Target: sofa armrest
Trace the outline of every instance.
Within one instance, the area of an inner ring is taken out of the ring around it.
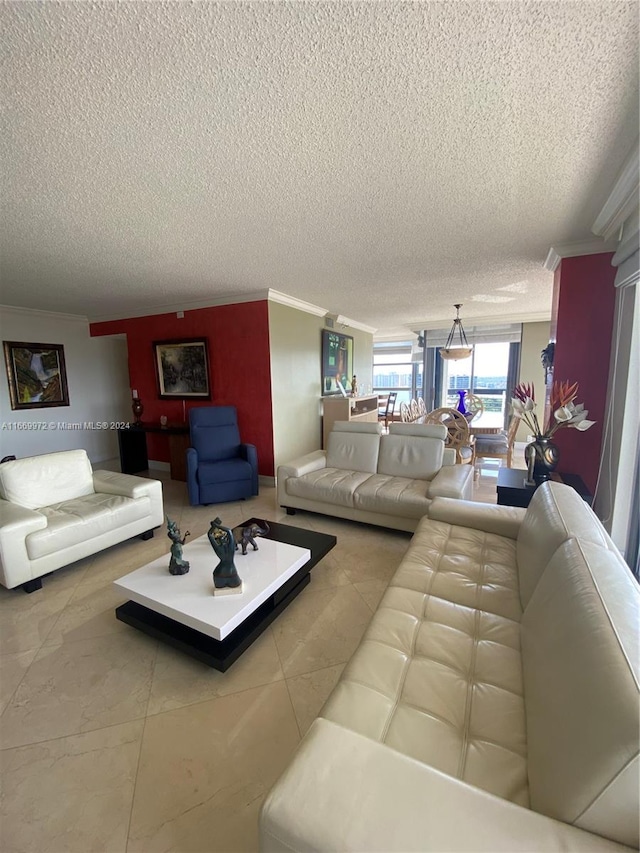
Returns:
[[[326,452],[322,450],[318,450],[307,454],[283,465],[278,465],[278,479],[281,477],[298,477],[316,470],[326,467]]]
[[[522,508],[495,505],[463,500],[454,500],[444,497],[438,497],[433,500],[428,509],[428,518],[458,526],[481,530],[485,532],[516,539],[526,510]]]
[[[251,465],[252,471],[252,493],[257,496],[259,492],[258,455],[257,454],[257,449],[255,445],[247,443],[242,443],[240,446],[240,456]]]
[[[322,450],[318,450],[297,458],[286,464],[278,466],[276,482],[277,490],[277,501],[280,506],[288,506],[288,501],[286,483],[289,477],[298,477],[316,470],[326,467],[326,452]]]
[[[105,470],[98,470],[93,472],[93,480],[95,492],[119,495],[136,500],[143,497],[149,497],[151,502],[150,527],[156,527],[162,524],[164,519],[163,508],[162,485],[161,481]]]
[[[611,853],[630,849],[497,797],[444,774],[386,746],[319,717],[313,724],[290,765],[266,799],[260,815],[260,849],[265,853],[280,851],[378,851],[386,853],[460,851],[475,853],[521,853],[562,851],[580,853]]]
[[[28,509],[13,503],[0,499],[0,581],[5,587],[11,588],[32,579],[31,561],[28,555],[26,545],[26,539],[29,534],[38,530],[46,528],[48,523],[46,516],[35,510]]]
[[[427,491],[427,497],[432,499],[438,496],[460,499],[470,499],[472,495],[473,481],[473,465],[455,465],[442,467],[429,483]]]
[[[443,459],[442,466],[452,466],[457,464],[457,458],[455,449],[445,447],[443,453]]]

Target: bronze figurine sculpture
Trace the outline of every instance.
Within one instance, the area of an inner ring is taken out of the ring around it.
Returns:
[[[232,589],[239,587],[242,583],[233,561],[236,545],[232,529],[222,526],[221,518],[217,517],[212,522],[207,534],[212,548],[220,560],[213,573],[214,586],[218,589],[227,587]]]
[[[242,555],[247,555],[247,547],[250,543],[254,550],[258,550],[258,546],[255,541],[255,537],[260,536],[264,536],[268,534],[270,530],[268,523],[265,520],[261,525],[254,523],[250,525],[234,527],[232,531],[235,543],[235,551],[240,545],[242,548]]]
[[[172,543],[171,550],[171,557],[169,566],[169,570],[172,575],[182,575],[188,573],[190,566],[190,562],[183,559],[183,546],[190,533],[188,530],[182,538],[177,523],[173,521],[167,516],[167,535],[170,539]]]

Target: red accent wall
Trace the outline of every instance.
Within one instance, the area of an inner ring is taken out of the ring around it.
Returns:
[[[243,441],[257,445],[260,475],[274,476],[274,461],[268,306],[267,300],[185,311],[184,319],[177,319],[174,313],[89,324],[91,337],[123,333],[127,335],[130,388],[137,390],[144,407],[143,420],[157,421],[162,414],[171,422],[188,421],[188,409],[203,405],[233,405],[237,407],[240,432]],[[186,401],[176,400],[159,399],[153,348],[155,340],[207,337],[211,391],[211,401]],[[149,458],[169,462],[167,439],[161,435],[147,434]]]
[[[551,319],[556,332],[556,345],[554,359],[554,380],[580,383],[577,401],[584,404],[590,420],[595,420],[596,424],[584,433],[571,429],[560,429],[553,438],[560,450],[559,470],[580,475],[592,492],[596,485],[601,453],[609,370],[615,299],[614,282],[616,271],[611,265],[612,252],[563,259],[554,280],[554,308],[558,314]]]

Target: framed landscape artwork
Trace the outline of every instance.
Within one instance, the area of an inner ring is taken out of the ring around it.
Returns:
[[[210,399],[210,392],[207,345],[206,339],[180,339],[176,340],[157,341],[153,343],[159,397],[163,399]]]
[[[8,380],[11,406],[12,410],[19,410],[39,408],[69,406],[68,389],[63,345],[7,341],[3,341],[4,354]]]

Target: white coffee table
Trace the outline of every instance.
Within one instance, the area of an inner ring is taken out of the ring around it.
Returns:
[[[172,576],[169,572],[169,553],[128,574],[114,582],[115,588],[126,594],[130,600],[116,609],[117,618],[186,652],[213,667],[224,672],[306,585],[310,579],[309,571],[335,544],[336,538],[273,522],[269,538],[258,538],[259,551],[249,549],[246,555],[236,552],[235,564],[243,583],[243,592],[235,595],[214,596],[213,571],[219,561],[205,535],[184,546],[183,555],[191,564],[188,574]]]

